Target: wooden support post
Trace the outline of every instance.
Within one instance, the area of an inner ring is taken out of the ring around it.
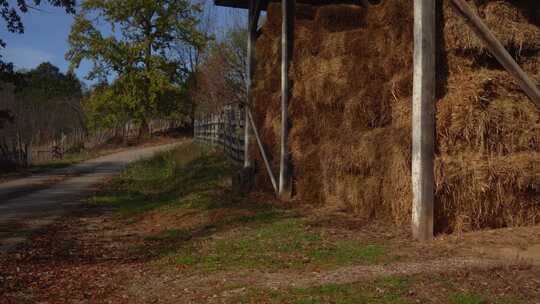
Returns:
[[[252,163],[250,156],[250,127],[248,115],[248,108],[251,103],[251,91],[255,67],[256,61],[255,63],[256,57],[255,50],[256,32],[253,27],[253,21],[256,14],[256,0],[249,0],[248,17],[248,30],[247,53],[248,60],[247,65],[247,104],[244,109],[245,113],[244,136],[244,168],[251,167]]]
[[[254,1],[253,6],[253,14],[249,19],[249,29],[258,35],[257,33],[258,31],[258,22],[260,17],[262,0],[251,0],[249,1]]]
[[[279,189],[279,197],[284,200],[289,200],[292,195],[292,174],[291,155],[288,142],[290,124],[288,114],[288,110],[291,93],[291,82],[289,78],[289,69],[293,54],[294,32],[295,6],[295,0],[282,0],[282,36],[281,43],[282,47],[281,70],[281,145],[280,166]]]
[[[435,94],[436,82],[435,78],[436,68],[435,54],[436,50],[435,30],[436,26],[436,1],[430,0],[414,0],[414,66],[412,120],[412,193],[413,197],[412,208],[412,232],[414,237],[419,240],[428,240],[433,238],[434,222],[434,159],[435,137]]]
[[[474,13],[465,1],[461,0],[451,0],[454,7],[460,15],[464,18],[466,22],[483,42],[493,55],[499,62],[510,74],[514,76],[523,90],[537,106],[540,110],[540,91],[536,85],[521,68],[504,47],[501,42],[497,39],[481,19],[477,16]]]

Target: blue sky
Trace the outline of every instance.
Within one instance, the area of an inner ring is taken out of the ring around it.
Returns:
[[[46,5],[42,5],[39,11],[30,11],[26,14],[21,15],[25,26],[25,34],[15,34],[7,32],[4,21],[0,21],[0,37],[8,44],[6,49],[0,50],[6,61],[14,63],[17,68],[22,69],[30,69],[35,67],[41,63],[47,61],[57,66],[63,71],[67,71],[69,64],[64,58],[64,55],[69,48],[67,40],[73,20],[73,16],[67,15],[64,10]],[[213,11],[216,21],[216,31],[222,31],[231,26],[232,24],[231,20],[236,20],[245,18],[245,13],[237,9],[221,8],[214,7]],[[82,80],[91,67],[88,62],[83,62],[80,68],[76,72]]]

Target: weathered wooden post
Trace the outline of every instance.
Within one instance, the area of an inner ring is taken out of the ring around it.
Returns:
[[[288,142],[290,122],[288,115],[288,110],[291,93],[291,82],[289,78],[289,69],[293,54],[294,36],[295,0],[282,0],[282,34],[281,43],[282,49],[281,70],[281,144],[279,188],[279,197],[284,200],[289,200],[292,195],[292,174],[291,155]]]
[[[27,166],[30,166],[33,162],[33,150],[32,148],[33,140],[30,140],[30,143],[26,145],[27,161],[26,159]]]
[[[434,222],[434,161],[435,139],[435,115],[436,61],[435,57],[436,47],[435,31],[436,23],[436,1],[430,0],[414,0],[414,66],[412,112],[412,231],[414,237],[419,240],[428,240],[433,238]]]
[[[256,63],[256,49],[255,44],[257,37],[257,28],[260,12],[261,0],[248,0],[248,30],[247,53],[247,99],[244,108],[244,164],[243,168],[239,174],[239,188],[245,192],[250,190],[254,181],[254,169],[250,155],[250,150],[251,128],[249,120],[249,108],[252,103],[252,86],[254,79],[254,75]]]
[[[244,168],[248,168],[251,167],[252,163],[250,156],[250,125],[248,119],[248,115],[249,107],[251,103],[251,91],[256,61],[255,45],[256,37],[256,24],[254,27],[253,23],[256,13],[256,0],[249,0],[248,15],[248,29],[247,54],[248,59],[247,66],[247,104],[244,108],[245,113],[244,134]]]

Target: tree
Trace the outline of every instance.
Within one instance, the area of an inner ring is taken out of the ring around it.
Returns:
[[[74,9],[76,4],[75,0],[48,0],[44,1],[40,0],[17,0],[14,4],[8,0],[0,0],[0,17],[6,23],[7,31],[14,33],[24,33],[24,25],[19,14],[23,13],[27,13],[29,9],[36,9],[42,2],[46,2],[54,6],[66,8],[65,9],[67,13],[75,13]],[[2,60],[2,56],[0,53],[0,79],[5,81],[8,76],[13,73],[13,66],[11,63],[7,63]],[[5,48],[7,44],[0,37],[0,49]]]
[[[84,117],[81,106],[82,85],[75,75],[70,73],[64,74],[55,66],[49,63],[43,63],[34,69],[17,73],[22,80],[15,85],[11,84],[4,85],[3,97],[0,101],[0,108],[9,110],[10,116],[13,123],[5,125],[0,135],[9,138],[19,138],[28,144],[32,141],[49,140],[58,136],[61,132],[68,133],[74,130],[80,130],[84,125]]]
[[[247,41],[247,31],[243,28],[237,27],[228,31],[223,38],[219,41],[212,43],[204,57],[195,75],[195,80],[190,88],[190,95],[197,103],[201,111],[211,111],[222,108],[224,104],[238,104],[246,100],[247,76],[246,66],[247,54],[246,39]]]
[[[17,85],[16,95],[19,100],[26,101],[30,103],[40,103],[41,107],[45,102],[48,106],[57,108],[60,112],[69,116],[69,118],[55,115],[49,115],[45,117],[36,114],[33,120],[44,119],[41,123],[42,128],[48,121],[52,124],[51,129],[58,128],[69,128],[70,124],[78,127],[84,127],[84,114],[80,103],[82,96],[82,84],[75,74],[71,72],[63,74],[59,68],[46,61],[32,70],[22,73],[22,84]],[[63,124],[62,121],[70,122],[66,125]],[[74,121],[79,122],[74,125]],[[60,120],[55,122],[56,119]]]
[[[186,0],[88,0],[83,3],[81,11],[76,17],[68,40],[71,47],[66,56],[73,68],[77,68],[82,60],[90,60],[94,65],[87,78],[104,82],[111,76],[117,77],[112,84],[92,94],[89,103],[95,103],[91,108],[102,109],[112,108],[125,112],[121,115],[112,114],[139,121],[144,133],[148,128],[148,122],[155,116],[168,115],[172,109],[181,111],[182,101],[170,99],[182,96],[183,82],[182,65],[171,53],[176,45],[183,44],[199,47],[204,45],[206,37],[197,30],[198,21],[194,14],[200,9],[194,5]],[[112,30],[112,34],[106,37],[95,25],[96,20],[105,21]],[[105,101],[102,95],[106,95],[109,99]],[[106,106],[105,102],[117,104]]]
[[[10,111],[8,110],[0,110],[0,129],[5,128],[3,127],[7,124],[5,123],[12,122],[13,120],[13,116],[12,116]]]
[[[122,76],[111,84],[101,83],[95,87],[85,99],[83,105],[90,129],[97,129],[110,128],[117,129],[129,122],[138,117],[149,117],[149,112],[154,113],[162,113],[162,118],[168,118],[177,120],[181,120],[188,116],[188,107],[183,106],[182,102],[186,100],[183,95],[183,90],[177,85],[171,83],[167,78],[156,75],[149,75],[152,80],[150,84],[146,83],[147,78],[140,78],[141,74],[131,73]],[[141,94],[148,94],[153,102],[149,105],[144,107],[139,104]],[[141,89],[148,89],[148,92],[142,92]],[[152,106],[150,110],[147,107]]]
[[[196,12],[196,17],[199,21],[197,25],[197,30],[205,36],[206,40],[202,41],[204,44],[188,44],[180,42],[174,45],[174,54],[181,66],[182,76],[184,80],[191,78],[196,72],[206,51],[209,44],[216,40],[213,36],[215,29],[215,21],[217,17],[214,10],[214,3],[211,1],[207,1],[202,8]]]
[[[82,92],[82,84],[72,72],[65,74],[62,73],[59,68],[48,62],[44,62],[32,70],[22,73],[23,77],[24,77],[25,87],[20,89],[20,96],[32,97],[37,99],[48,100],[61,97],[69,99],[74,97],[80,99]]]

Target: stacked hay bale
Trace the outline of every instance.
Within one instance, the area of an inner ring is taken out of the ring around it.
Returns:
[[[410,178],[413,14],[412,0],[392,0],[367,10],[359,6],[339,5],[311,6],[298,4],[295,34],[295,50],[291,75],[294,85],[290,108],[292,128],[289,140],[292,149],[295,174],[295,189],[299,201],[322,208],[355,212],[359,217],[388,219],[399,225],[409,224],[411,205]],[[438,57],[437,145],[436,174],[436,213],[438,230],[448,231],[535,224],[540,223],[540,112],[521,91],[516,83],[488,53],[481,43],[447,4],[439,8]],[[281,21],[279,4],[271,4],[268,9],[267,20],[257,46],[258,61],[253,92],[255,117],[267,149],[274,158],[271,162],[276,173],[279,167],[280,99],[280,37]],[[532,0],[515,1],[479,1],[470,3],[535,81],[540,81],[540,11],[540,4]],[[269,185],[262,169],[257,181],[260,186]]]

